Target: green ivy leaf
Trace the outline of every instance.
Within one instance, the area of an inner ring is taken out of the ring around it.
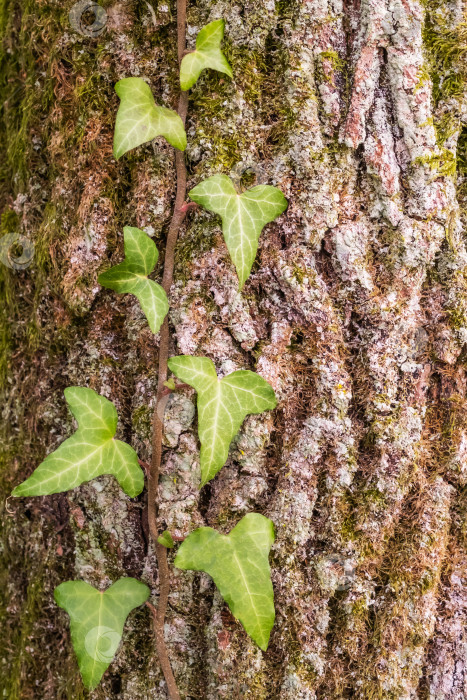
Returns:
[[[70,490],[81,484],[104,474],[113,474],[123,490],[131,497],[137,496],[144,489],[144,476],[138,462],[137,454],[129,445],[114,438],[116,430],[118,417],[114,404],[91,389],[78,387],[65,388],[65,398],[73,415],[78,423],[78,430],[63,443],[40,464],[29,478],[14,489],[12,495],[17,497],[46,495]]]
[[[141,78],[124,78],[115,85],[115,89],[121,101],[117,114],[114,138],[114,155],[117,160],[126,152],[161,135],[174,147],[184,151],[187,144],[186,135],[182,120],[177,113],[164,107],[156,106],[152,92],[148,84]]]
[[[203,181],[188,193],[192,200],[206,209],[220,215],[222,220],[222,228],[226,244],[237,271],[241,290],[250,273],[257,251],[259,237],[264,226],[279,216],[287,207],[287,201],[281,191],[276,187],[265,185],[258,185],[242,193],[238,194],[230,178],[224,175],[216,175]]]
[[[133,227],[124,227],[124,240],[125,260],[98,276],[98,282],[103,286],[119,293],[131,293],[137,297],[153,333],[157,333],[168,311],[169,307],[166,293],[161,286],[146,277],[153,271],[158,259],[158,252],[155,244],[145,232]]]
[[[205,572],[212,577],[223,598],[227,602],[232,613],[242,624],[246,632],[263,650],[267,649],[271,630],[275,620],[274,601],[268,558],[270,549],[274,541],[274,529],[272,521],[259,514],[251,513],[244,516],[226,537],[210,527],[203,527],[196,530],[187,537],[179,548],[174,564],[178,568]]]
[[[180,356],[170,358],[168,362],[169,369],[182,381],[191,386],[197,391],[198,429],[201,446],[200,454],[202,485],[211,480],[227,461],[230,444],[248,414],[260,413],[266,410],[275,408],[276,402],[274,391],[267,381],[254,372],[246,370],[235,371],[219,381],[213,362],[205,357]]]
[[[171,534],[168,530],[165,530],[157,539],[158,543],[162,545],[167,548],[173,548],[175,544]]]
[[[182,90],[187,91],[195,84],[199,77],[203,69],[210,68],[226,74],[232,78],[233,76],[231,68],[227,60],[221,50],[220,45],[224,35],[224,29],[225,23],[223,19],[212,22],[202,28],[198,34],[196,41],[196,50],[184,56],[181,64],[180,77],[180,82]]]
[[[143,604],[149,598],[150,590],[146,585],[132,578],[121,578],[104,592],[100,592],[92,586],[82,581],[67,581],[55,588],[54,595],[57,604],[67,612],[70,617],[70,627],[72,644],[77,657],[80,671],[85,686],[91,690],[96,687],[113,659],[122,638],[124,625],[128,615],[134,608]]]

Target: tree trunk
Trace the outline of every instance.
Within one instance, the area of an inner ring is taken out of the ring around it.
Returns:
[[[268,652],[261,652],[230,613],[207,575],[173,569],[165,638],[183,699],[317,700],[351,698],[458,700],[467,696],[465,489],[467,450],[467,421],[465,417],[467,317],[465,222],[467,151],[465,72],[466,36],[462,3],[412,0],[199,0],[188,3],[188,46],[201,26],[218,17],[226,18],[225,51],[234,71],[234,81],[208,70],[190,93],[187,160],[190,187],[216,173],[232,174],[247,184],[254,179],[279,186],[289,200],[288,211],[264,230],[253,272],[241,294],[215,215],[191,210],[180,234],[171,299],[172,353],[210,356],[221,375],[239,368],[255,369],[273,385],[280,403],[275,412],[247,418],[217,479],[199,491],[199,456],[193,392],[173,393],[165,414],[165,449],[159,493],[161,523],[180,538],[204,523],[227,533],[246,512],[260,512],[274,520],[277,538],[271,556],[277,616]],[[3,569],[2,698],[166,700],[166,690],[154,646],[149,609],[142,607],[129,617],[122,646],[97,690],[84,691],[69,638],[68,616],[53,603],[53,587],[74,577],[102,587],[124,575],[146,581],[157,606],[158,578],[153,546],[148,538],[145,496],[129,500],[111,477],[103,477],[63,495],[6,501],[12,489],[75,429],[62,394],[67,385],[88,386],[114,401],[120,418],[118,436],[133,445],[142,460],[150,461],[151,423],[157,380],[158,337],[152,334],[135,298],[101,289],[97,273],[123,259],[123,225],[137,226],[152,234],[161,254],[156,279],[160,279],[166,234],[176,186],[173,149],[161,138],[115,162],[111,146],[118,100],[112,87],[119,78],[138,75],[149,80],[158,103],[175,108],[177,92],[176,14],[174,0],[104,2],[106,27],[95,38],[81,34],[69,24],[70,0],[1,0],[1,168],[2,234],[19,233],[35,246],[32,264],[22,270],[0,265],[3,298],[0,316],[3,388]]]

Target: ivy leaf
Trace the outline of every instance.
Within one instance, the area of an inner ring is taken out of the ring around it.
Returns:
[[[17,497],[46,495],[70,490],[81,484],[104,474],[113,474],[123,490],[131,497],[137,496],[144,489],[144,476],[138,462],[137,454],[129,445],[114,438],[118,419],[116,409],[112,403],[89,388],[70,387],[65,390],[65,398],[73,415],[78,423],[78,430],[63,443],[40,464],[29,478],[14,489],[12,495]]]
[[[168,530],[165,530],[157,539],[158,543],[162,545],[167,548],[173,548],[175,544],[171,534]]]
[[[265,651],[268,646],[269,638],[275,617],[273,590],[268,559],[270,549],[274,541],[274,529],[272,521],[259,514],[251,513],[244,516],[226,537],[210,527],[203,527],[196,530],[187,537],[179,548],[174,564],[178,568],[205,572],[212,577],[223,598],[227,602],[232,613],[241,623],[249,636]]]
[[[210,68],[226,74],[232,78],[233,76],[231,68],[220,48],[220,44],[224,35],[224,29],[225,23],[223,19],[212,22],[202,28],[198,34],[196,41],[196,50],[184,56],[181,64],[180,77],[180,83],[183,91],[188,90],[195,84],[199,77],[203,69]]]
[[[241,289],[249,275],[256,255],[259,237],[264,226],[278,217],[288,206],[287,201],[282,193],[278,188],[267,185],[258,185],[242,193],[238,194],[230,178],[224,175],[216,175],[203,181],[188,193],[192,200],[206,209],[220,215],[222,220],[222,228],[226,244],[237,271]]]
[[[230,444],[248,414],[260,413],[266,410],[275,408],[276,402],[274,391],[267,381],[254,372],[246,370],[235,371],[219,381],[213,362],[205,357],[180,356],[170,358],[168,362],[169,369],[182,381],[191,386],[197,391],[198,429],[201,446],[200,456],[202,485],[211,480],[227,461]]]
[[[137,297],[153,333],[157,333],[169,309],[167,295],[161,286],[147,277],[153,271],[158,259],[158,252],[155,244],[145,232],[135,227],[124,227],[124,240],[125,260],[98,276],[98,282],[103,286],[119,293],[131,293]]]
[[[161,135],[174,147],[184,151],[187,144],[186,133],[180,116],[174,111],[164,107],[156,106],[152,92],[148,84],[141,78],[124,78],[115,84],[115,89],[121,101],[117,114],[114,138],[114,155],[117,160],[128,151]]]
[[[67,612],[70,617],[70,627],[72,644],[78,660],[79,667],[84,684],[90,690],[95,689],[114,657],[122,637],[124,625],[128,615],[134,608],[143,604],[149,598],[150,590],[146,585],[132,578],[121,578],[113,584],[104,592],[99,591],[89,584],[82,581],[67,581],[55,588],[54,595],[57,604]]]

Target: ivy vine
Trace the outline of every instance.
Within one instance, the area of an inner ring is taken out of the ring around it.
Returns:
[[[99,284],[116,292],[136,295],[153,334],[160,332],[158,383],[153,423],[152,459],[148,474],[148,521],[157,557],[160,588],[157,610],[148,601],[150,591],[145,584],[130,578],[121,578],[103,592],[82,581],[67,581],[55,588],[55,600],[70,616],[71,638],[85,687],[94,689],[116,654],[127,617],[134,608],[146,602],[153,615],[157,650],[171,700],[180,698],[165,644],[164,623],[170,584],[167,549],[176,546],[170,531],[159,533],[157,522],[158,483],[162,452],[162,403],[168,390],[175,391],[175,383],[168,379],[168,370],[197,392],[198,430],[200,443],[201,487],[213,478],[226,463],[231,442],[247,415],[274,409],[277,401],[271,386],[255,372],[240,369],[219,380],[213,361],[206,357],[181,356],[169,358],[168,297],[173,279],[175,249],[179,230],[189,208],[185,203],[187,174],[183,151],[187,144],[185,128],[189,91],[204,69],[213,69],[233,78],[232,70],[220,47],[224,32],[224,19],[215,20],[199,31],[195,50],[186,54],[186,0],[177,0],[178,52],[181,89],[177,112],[156,104],[151,89],[143,79],[134,77],[121,80],[114,86],[120,99],[114,134],[114,154],[116,158],[161,135],[175,148],[177,187],[174,210],[167,236],[162,286],[149,278],[159,258],[156,246],[145,232],[130,226],[124,227],[124,261],[99,275]],[[258,513],[246,514],[227,536],[207,526],[192,532],[179,547],[173,564],[180,569],[203,571],[210,575],[232,612],[259,647],[266,651],[275,615],[268,556],[275,536],[272,521]],[[116,439],[117,413],[112,403],[89,388],[68,387],[64,396],[78,425],[77,431],[50,454],[12,494],[17,497],[45,495],[69,490],[106,473],[114,476],[127,495],[135,498],[144,489],[144,475],[134,448]],[[199,183],[188,193],[193,202],[220,216],[225,243],[238,275],[240,291],[252,270],[262,229],[286,210],[288,202],[278,188],[262,184],[240,193],[228,177],[220,173]]]

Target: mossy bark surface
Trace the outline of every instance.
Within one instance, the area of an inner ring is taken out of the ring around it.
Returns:
[[[260,512],[274,520],[276,539],[271,558],[277,617],[268,652],[260,651],[230,614],[208,576],[173,569],[165,638],[183,699],[377,700],[457,700],[467,696],[465,488],[467,469],[466,373],[467,303],[465,232],[467,190],[466,13],[461,1],[371,0],[346,4],[338,0],[199,0],[188,3],[188,46],[206,22],[226,18],[225,49],[235,80],[207,70],[190,93],[187,160],[190,187],[216,172],[239,176],[249,166],[259,181],[280,187],[290,202],[288,211],[262,232],[257,260],[241,295],[216,217],[202,210],[190,211],[180,234],[171,299],[171,353],[209,356],[221,376],[239,368],[256,370],[273,385],[280,404],[274,413],[248,417],[233,444],[227,466],[200,492],[194,393],[187,389],[172,394],[166,409],[163,470],[159,490],[161,527],[181,538],[202,524],[228,532],[246,512]],[[164,245],[176,187],[173,150],[160,138],[115,162],[111,151],[117,100],[113,87],[120,78],[139,75],[149,82],[158,103],[175,108],[178,90],[175,2],[167,0],[103,2],[106,30],[91,39],[69,25],[70,0],[0,0],[0,173],[1,235],[18,232],[34,244],[34,262],[23,271],[0,265],[0,378],[2,389],[2,575],[1,696],[11,699],[166,699],[166,689],[154,649],[148,608],[131,614],[120,650],[98,689],[89,694],[82,686],[69,638],[67,615],[53,603],[53,587],[76,577],[103,588],[124,574],[146,581],[157,606],[159,574],[148,534],[145,495],[129,500],[108,476],[64,494],[33,499],[6,499],[14,486],[75,429],[62,396],[65,386],[89,386],[115,402],[120,419],[117,436],[133,445],[141,459],[149,462],[159,340],[151,332],[135,298],[106,291],[97,284],[97,274],[123,258],[123,225],[138,226],[152,235],[162,255],[154,277],[160,282]]]

